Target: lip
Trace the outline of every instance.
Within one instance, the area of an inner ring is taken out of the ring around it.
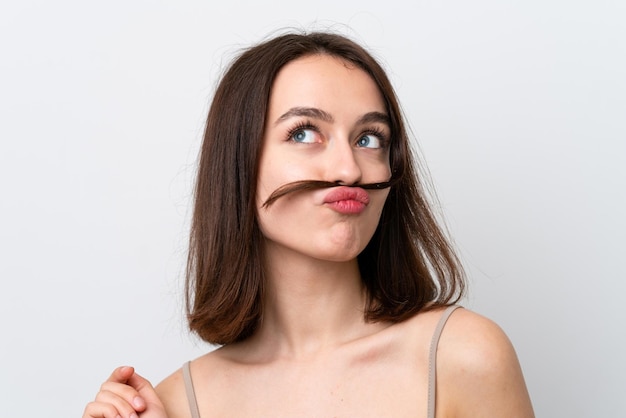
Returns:
[[[364,189],[357,187],[349,187],[343,186],[341,187],[333,188],[325,195],[323,201],[324,205],[342,214],[357,214],[363,211],[369,203],[369,195]]]

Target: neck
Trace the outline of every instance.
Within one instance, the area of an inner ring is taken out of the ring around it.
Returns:
[[[283,248],[273,248],[267,250],[267,287],[262,322],[253,339],[271,353],[273,357],[300,358],[313,356],[347,342],[369,334],[376,325],[365,322],[364,313],[366,298],[356,259],[339,262],[324,261],[310,258]]]

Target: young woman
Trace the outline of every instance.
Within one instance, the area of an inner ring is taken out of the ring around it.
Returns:
[[[189,325],[202,339],[222,347],[188,363],[154,388],[130,367],[118,368],[103,385],[94,402],[86,407],[84,417],[198,418],[239,417],[533,417],[532,408],[515,352],[504,333],[491,321],[455,305],[464,292],[463,270],[435,219],[418,178],[401,112],[390,82],[381,67],[363,48],[338,34],[285,34],[248,49],[232,64],[219,84],[208,116],[198,175],[188,263],[187,300]]]

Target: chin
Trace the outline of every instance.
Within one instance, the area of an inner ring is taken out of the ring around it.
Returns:
[[[362,245],[338,246],[328,246],[322,250],[318,252],[312,257],[322,260],[334,262],[346,262],[351,261],[357,258],[360,253],[364,250],[366,244]]]

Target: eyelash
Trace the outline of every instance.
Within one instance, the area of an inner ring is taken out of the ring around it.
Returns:
[[[294,135],[298,132],[304,130],[312,130],[316,132],[319,132],[319,128],[315,125],[308,121],[303,121],[305,122],[299,122],[287,132],[287,136],[286,140],[291,141]]]
[[[378,128],[371,128],[364,131],[359,135],[359,140],[362,136],[367,135],[371,135],[375,136],[379,139],[381,144],[381,148],[383,149],[387,148],[389,144],[389,140],[385,132]]]
[[[309,121],[301,121],[287,131],[286,141],[292,141],[293,136],[298,132],[302,130],[311,130],[317,133],[320,132],[319,128],[314,124]],[[383,130],[378,128],[370,128],[360,133],[357,140],[366,135],[373,135],[377,137],[380,141],[383,149],[388,147],[389,143],[389,139]]]

